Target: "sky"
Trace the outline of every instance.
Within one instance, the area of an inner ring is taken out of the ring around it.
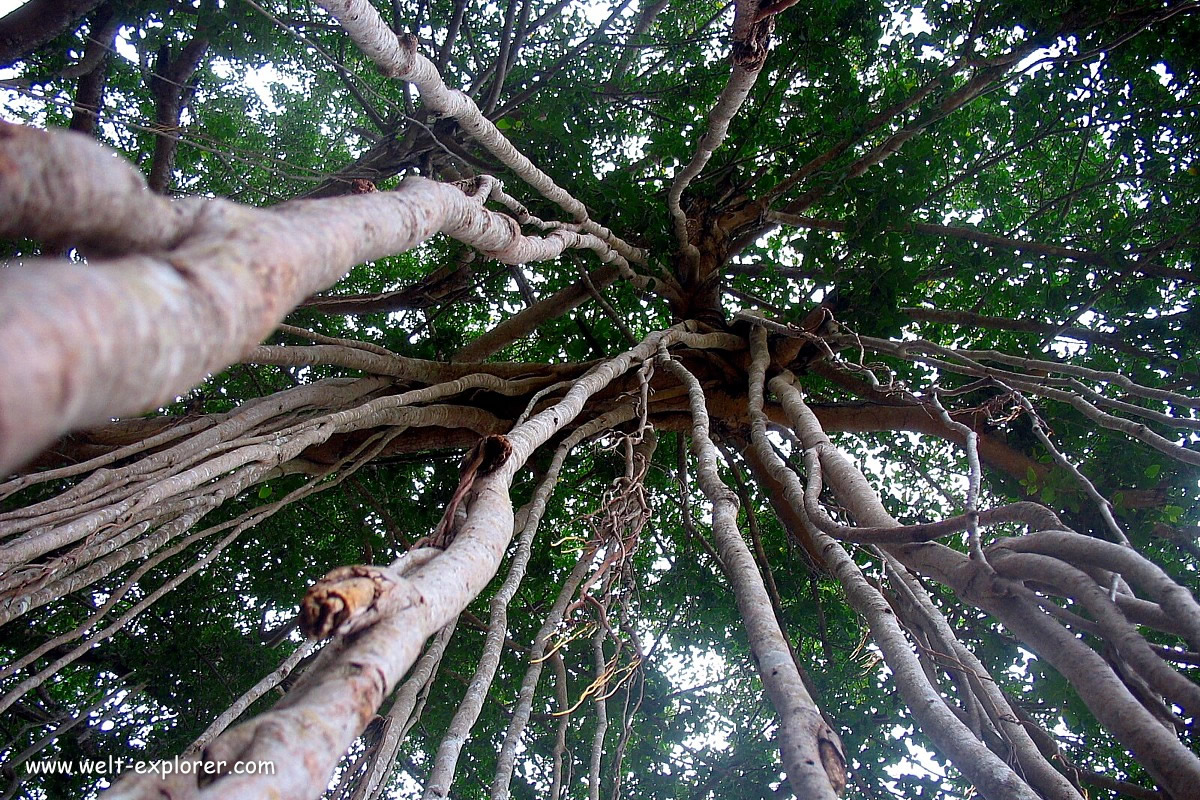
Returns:
[[[16,8],[24,3],[24,0],[0,0],[0,16],[4,15]]]

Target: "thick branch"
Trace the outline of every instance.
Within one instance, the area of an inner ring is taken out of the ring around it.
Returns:
[[[169,188],[179,141],[179,128],[183,109],[194,88],[188,85],[208,49],[209,41],[198,32],[174,57],[167,42],[160,47],[155,63],[155,71],[149,76],[148,82],[156,104],[154,150],[147,182],[152,191],[164,195]]]
[[[0,66],[8,66],[23,56],[67,31],[86,14],[101,4],[105,0],[30,0],[0,19]]]
[[[592,297],[586,281],[582,279],[510,317],[475,339],[458,351],[451,359],[456,362],[469,361],[482,361],[499,350],[533,332],[542,324],[562,316]],[[598,288],[603,288],[614,282],[619,276],[619,271],[614,267],[603,267],[591,273],[590,280]]]
[[[555,257],[568,247],[590,247],[622,260],[595,236],[558,229],[541,238],[522,236],[512,218],[482,209],[483,196],[419,178],[407,180],[395,191],[290,203],[268,210],[256,210],[213,199],[172,203],[149,196],[137,171],[82,136],[44,132],[3,124],[0,137],[0,235],[30,235],[47,240],[97,242],[109,250],[152,250],[151,254],[42,268],[34,264],[0,273],[0,334],[10,345],[0,355],[0,475],[67,430],[154,407],[239,358],[304,298],[331,284],[356,263],[408,250],[440,230],[469,243],[488,255],[510,264]]]
[[[514,519],[508,492],[514,476],[533,452],[578,415],[589,398],[637,363],[672,342],[699,339],[678,327],[652,334],[645,342],[593,370],[573,383],[562,400],[513,429],[505,440],[510,453],[495,470],[475,480],[473,496],[445,550],[409,569],[403,559],[389,568],[359,567],[337,569],[311,591],[304,606],[310,630],[325,636],[332,629],[337,636],[299,684],[277,708],[223,734],[201,753],[198,762],[225,762],[230,770],[215,778],[198,765],[165,778],[160,775],[128,776],[110,791],[115,800],[169,796],[183,800],[192,798],[275,797],[299,800],[321,795],[339,758],[374,715],[378,705],[415,660],[425,640],[464,610],[494,576],[513,532]],[[260,760],[301,766],[271,774],[238,774],[232,764]]]
[[[322,0],[321,4],[342,24],[360,49],[377,64],[385,75],[414,83],[419,88],[424,105],[436,113],[454,118],[467,133],[540,193],[566,210],[583,229],[607,242],[627,259],[644,264],[644,254],[590,219],[586,208],[517,150],[483,114],[469,96],[446,86],[433,63],[417,52],[415,38],[408,36],[398,38],[366,0]],[[626,277],[633,278],[632,271]]]
[[[70,128],[90,136],[94,131],[102,104],[110,57],[120,23],[110,6],[103,6],[92,18],[88,40],[84,54],[78,63],[64,72],[64,77],[77,76],[77,85]]]
[[[1037,799],[1037,795],[1010,767],[990,752],[952,712],[935,687],[926,680],[922,669],[892,611],[878,591],[868,583],[856,564],[839,544],[821,533],[814,533],[825,554],[830,568],[843,584],[852,605],[869,620],[872,633],[896,679],[898,689],[925,732],[986,797],[1001,800],[1012,798]],[[780,398],[804,446],[820,457],[820,469],[836,488],[839,499],[859,523],[880,526],[899,525],[884,509],[877,495],[858,471],[833,446],[786,373],[771,380],[769,386]],[[796,476],[773,454],[763,434],[756,443],[760,453],[784,483],[792,504],[801,508],[803,491]]]

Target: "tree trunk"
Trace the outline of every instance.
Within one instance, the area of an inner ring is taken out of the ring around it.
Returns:
[[[106,0],[30,0],[0,19],[0,67],[8,66],[60,35],[67,32],[79,20]]]

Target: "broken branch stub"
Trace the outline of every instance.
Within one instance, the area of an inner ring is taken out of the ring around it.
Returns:
[[[300,605],[300,630],[306,637],[320,639],[336,634],[347,635],[370,625],[387,615],[423,603],[425,599],[416,587],[393,568],[362,565],[337,567],[310,587]]]

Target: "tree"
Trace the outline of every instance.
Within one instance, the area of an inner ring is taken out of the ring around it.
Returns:
[[[0,683],[8,796],[95,792],[96,774],[42,774],[38,765],[115,757],[158,761],[151,775],[128,770],[107,797],[572,797],[776,797],[1192,798],[1200,779],[1193,722],[1200,712],[1198,566],[1197,225],[1197,3],[770,3],[401,3],[115,1],[30,5],[0,20],[7,98],[0,136],[0,232],[11,260],[0,283],[0,597]]]

